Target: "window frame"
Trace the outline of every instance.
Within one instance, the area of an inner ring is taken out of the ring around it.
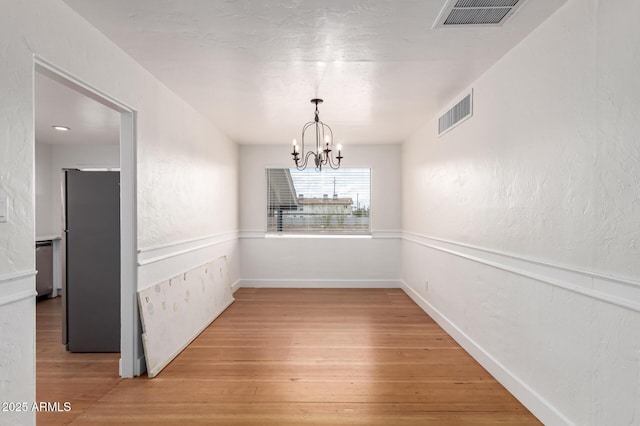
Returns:
[[[265,238],[351,238],[372,239],[372,217],[373,199],[372,195],[373,167],[368,167],[364,166],[358,167],[344,167],[336,171],[351,169],[367,170],[369,179],[368,184],[369,194],[369,199],[367,229],[361,232],[356,231],[346,232],[342,231],[338,232],[315,232],[307,230],[301,231],[282,230],[284,231],[269,230],[270,198],[270,192],[269,171],[274,169],[287,170],[295,169],[295,167],[277,167],[271,166],[264,169],[265,182],[264,189],[265,198],[264,207],[264,228]]]

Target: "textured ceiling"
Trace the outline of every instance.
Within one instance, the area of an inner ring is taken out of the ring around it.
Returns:
[[[41,144],[84,144],[119,145],[120,114],[113,110],[39,73],[35,72],[35,142]],[[54,125],[68,126],[71,130],[63,132],[52,129]]]
[[[558,8],[565,0],[528,0],[503,27],[431,29],[446,1],[442,0],[316,0],[64,0],[73,8],[180,96],[200,111],[233,140],[245,144],[289,143],[293,137],[299,137],[302,125],[313,118],[313,105],[308,102],[313,97],[325,98],[320,108],[320,118],[331,125],[337,140],[343,143],[400,143],[442,109],[479,76]]]

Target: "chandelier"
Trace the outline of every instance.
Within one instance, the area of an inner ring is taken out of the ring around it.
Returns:
[[[301,145],[299,146],[297,140],[293,138],[293,151],[291,154],[297,169],[302,170],[306,169],[310,159],[315,166],[316,170],[321,171],[322,167],[328,165],[333,169],[338,169],[342,158],[341,153],[341,145],[337,145],[337,149],[338,155],[334,157],[333,150],[333,133],[330,127],[319,119],[318,104],[323,103],[323,99],[313,98],[310,103],[315,104],[315,116],[314,121],[307,122],[302,129]],[[309,149],[305,154],[305,134],[312,133],[312,139],[315,135],[315,151]]]

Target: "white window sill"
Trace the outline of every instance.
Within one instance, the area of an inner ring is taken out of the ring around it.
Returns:
[[[275,238],[294,239],[298,238],[317,239],[372,239],[372,234],[298,234],[276,233],[265,233],[264,238]]]

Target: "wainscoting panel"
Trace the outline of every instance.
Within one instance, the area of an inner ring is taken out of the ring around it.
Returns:
[[[37,294],[35,290],[35,281],[36,271],[26,271],[0,276],[0,306],[10,304],[25,299],[36,296]]]
[[[567,266],[531,259],[510,254],[446,240],[412,233],[404,233],[403,240],[499,269],[536,280],[605,302],[640,312],[640,282],[625,278],[610,276]]]
[[[405,292],[435,320],[488,371],[545,424],[627,424],[637,417],[637,378],[640,374],[637,337],[640,333],[640,283],[630,278],[610,276],[602,273],[538,260],[456,242],[412,233],[404,233],[402,253],[402,285]]]

